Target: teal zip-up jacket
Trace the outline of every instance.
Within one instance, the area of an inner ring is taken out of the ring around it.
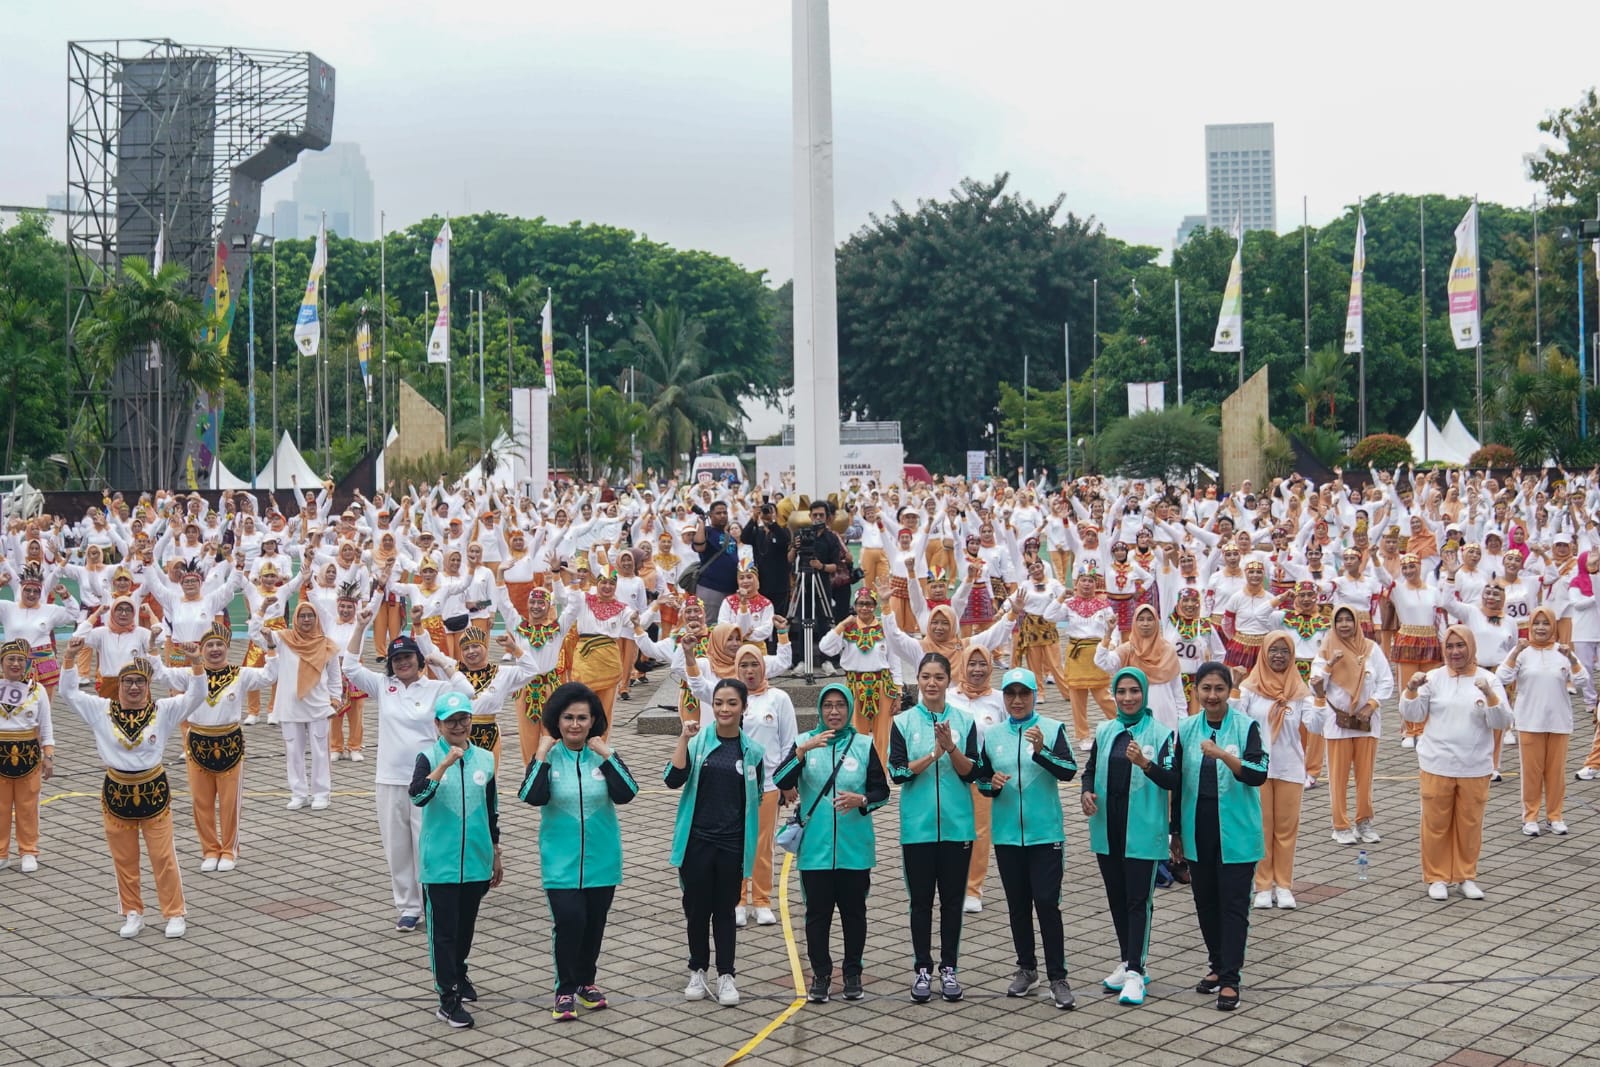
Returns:
[[[893,717],[889,755],[889,779],[900,786],[901,844],[974,841],[975,823],[972,796],[968,786],[984,777],[983,757],[972,718],[960,708],[947,704],[943,714],[937,717],[921,703]],[[912,774],[909,764],[934,752],[934,723],[948,722],[957,744],[972,764],[969,774],[958,774],[946,754],[920,773]]]
[[[549,889],[581,889],[620,885],[622,878],[623,853],[616,806],[632,801],[639,787],[616,752],[603,760],[586,745],[577,751],[558,741],[543,760],[534,758],[518,795],[526,803],[542,808],[539,833],[542,885]]]
[[[1125,821],[1124,857],[1160,861],[1169,858],[1170,791],[1179,788],[1180,780],[1173,764],[1173,732],[1153,717],[1147,704],[1148,684],[1143,672],[1135,668],[1121,668],[1112,678],[1112,692],[1123,677],[1135,678],[1147,694],[1137,722],[1125,724],[1120,715],[1098,726],[1084,777],[1084,789],[1097,797],[1097,812],[1089,818],[1090,847],[1098,855],[1112,855],[1107,821],[1115,809]],[[1152,764],[1148,770],[1111,757],[1112,743],[1126,730],[1139,745]],[[1115,762],[1127,767],[1129,772],[1125,795],[1112,795],[1111,768]]]
[[[990,726],[985,734],[983,749],[988,776],[978,784],[981,792],[992,800],[991,839],[994,845],[1019,846],[1060,843],[1066,838],[1058,784],[1072,780],[1078,769],[1064,723],[1032,714],[1023,721],[1008,716],[1002,723]],[[1024,734],[1037,724],[1045,742],[1037,754]],[[993,774],[1005,774],[1009,779],[1001,789],[993,787]]]
[[[452,765],[437,783],[427,777],[448,754],[450,746],[441,736],[430,751],[418,754],[413,770],[413,778],[408,791],[414,805],[422,808],[419,848],[420,883],[445,884],[489,881],[492,876],[494,846],[499,842],[498,808],[495,785],[495,761],[492,753],[469,743],[462,758]]]
[[[1179,723],[1175,761],[1181,770],[1182,786],[1173,806],[1171,832],[1181,838],[1185,857],[1192,862],[1198,859],[1195,832],[1198,790],[1204,757],[1201,752],[1202,741],[1213,738],[1220,747],[1241,759],[1241,773],[1237,776],[1220,760],[1214,760],[1217,788],[1217,816],[1219,824],[1222,863],[1256,863],[1264,857],[1264,833],[1259,791],[1267,779],[1268,758],[1256,720],[1229,705],[1221,724],[1212,728],[1203,711]]]
[[[700,730],[689,740],[686,769],[679,770],[668,760],[662,778],[669,789],[683,788],[676,817],[670,864],[676,867],[682,866],[693,821],[699,777],[706,757],[719,742],[713,726]],[[764,748],[741,731],[739,737],[744,784],[744,845],[742,863],[743,878],[752,876],[758,829],[760,800],[764,785]]]
[[[828,685],[818,697],[819,722],[816,729],[795,743],[778,771],[774,781],[780,789],[798,789],[797,810],[806,827],[797,858],[799,870],[871,870],[875,865],[875,834],[871,814],[889,801],[889,782],[869,736],[856,733],[847,722],[825,746],[801,754],[799,744],[828,730],[820,717],[822,696],[830,691],[843,692],[853,711],[853,700],[845,686]],[[864,795],[866,807],[839,813],[832,804],[840,792]],[[821,791],[831,777],[834,781],[825,794]]]

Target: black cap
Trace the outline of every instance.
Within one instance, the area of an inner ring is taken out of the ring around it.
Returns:
[[[402,635],[393,639],[387,649],[386,658],[391,660],[398,654],[410,653],[416,655],[420,662],[422,658],[420,647],[414,638],[409,635]]]

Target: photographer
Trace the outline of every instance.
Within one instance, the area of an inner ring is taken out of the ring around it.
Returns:
[[[790,581],[791,567],[789,551],[792,539],[790,533],[778,520],[776,505],[769,500],[762,504],[756,517],[742,529],[741,539],[744,544],[751,546],[755,562],[760,593],[775,605],[786,610],[790,601]]]
[[[814,604],[803,603],[791,608],[790,617],[795,620],[802,639],[799,655],[804,656],[807,649],[814,650],[821,636],[848,614],[850,558],[842,542],[828,527],[829,505],[824,501],[815,501],[810,506],[810,525],[795,533],[787,555],[796,575],[796,595],[802,597],[805,586],[814,589]],[[825,662],[838,669],[838,656],[826,657],[814,651],[813,663],[819,667]],[[839,605],[841,588],[846,607],[841,612]]]
[[[698,517],[690,545],[698,555],[701,566],[695,591],[704,603],[708,619],[716,619],[723,599],[737,589],[737,536],[729,531],[729,508],[725,501],[717,500],[704,512],[697,505],[693,509]]]

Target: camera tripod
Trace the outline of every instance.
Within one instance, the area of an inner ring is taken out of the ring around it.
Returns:
[[[810,568],[810,558],[802,555],[796,558],[794,569],[794,584],[788,611],[791,626],[803,636],[800,662],[796,665],[808,686],[813,684],[816,671],[816,646],[819,640],[818,625],[824,622],[823,631],[833,625],[831,589],[825,573]]]

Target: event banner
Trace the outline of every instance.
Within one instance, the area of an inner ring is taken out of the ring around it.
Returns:
[[[1364,216],[1358,212],[1358,217],[1343,351],[1348,354],[1363,352],[1364,336],[1363,307],[1363,281],[1365,261],[1364,243],[1365,239]]]
[[[1447,289],[1451,333],[1457,349],[1475,348],[1480,341],[1479,322],[1479,273],[1477,204],[1473,203],[1455,231],[1456,248],[1449,275]]]
[[[428,363],[450,363],[450,319],[451,293],[449,256],[451,236],[450,226],[447,219],[435,240],[431,255],[430,264],[438,299],[438,312],[428,345],[427,358]]]
[[[319,226],[314,255],[305,291],[294,329],[294,339],[302,355],[314,356],[319,352],[321,329],[318,304],[318,285],[325,271],[327,258],[326,225],[325,218]]]

